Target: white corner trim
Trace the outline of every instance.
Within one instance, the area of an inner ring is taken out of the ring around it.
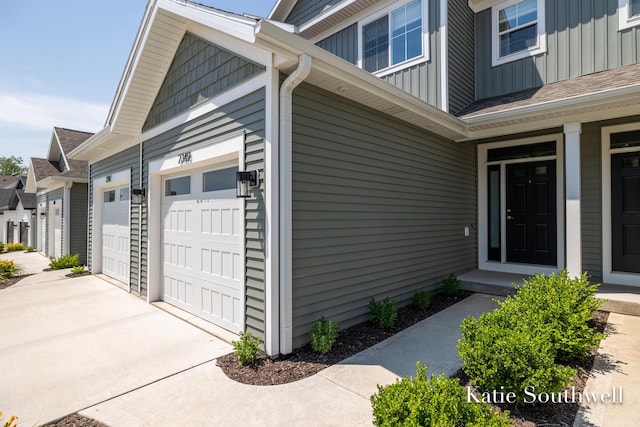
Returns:
[[[441,69],[440,73],[441,95],[441,109],[445,112],[449,112],[449,83],[448,66],[449,62],[448,39],[448,0],[440,0],[440,35],[439,33],[440,40],[440,58],[439,58]]]
[[[540,136],[516,140],[482,144],[478,145],[477,167],[478,187],[478,267],[483,270],[531,275],[537,273],[547,274],[565,269],[565,222],[564,163],[563,134],[550,134]],[[556,203],[557,211],[556,215],[557,237],[557,262],[556,267],[549,266],[509,263],[506,259],[506,222],[504,211],[506,204],[506,185],[505,172],[507,163],[519,163],[543,160],[550,160],[556,158]],[[488,149],[516,146],[544,142],[556,141],[556,156],[510,160],[492,163],[501,165],[501,248],[502,252],[501,261],[489,261],[487,248],[488,244],[488,193],[486,172]]]
[[[612,236],[611,199],[611,155],[616,153],[640,151],[640,147],[635,147],[611,150],[610,145],[610,134],[628,131],[640,130],[640,123],[630,123],[621,125],[602,127],[601,132],[601,156],[602,184],[601,188],[602,202],[602,239],[603,283],[611,284],[615,284],[638,287],[640,283],[640,274],[613,271],[612,266],[612,244],[611,240]]]
[[[520,59],[537,55],[547,51],[546,42],[545,9],[545,0],[537,0],[537,27],[538,31],[537,38],[538,38],[536,46],[502,57],[499,56],[498,17],[499,11],[504,8],[520,2],[521,0],[507,0],[493,5],[491,9],[491,28],[492,50],[492,65],[493,67],[511,62]]]
[[[578,277],[583,273],[582,262],[582,240],[581,217],[581,155],[580,157],[581,134],[582,128],[581,123],[576,122],[564,124],[565,142],[565,184],[566,190],[565,213],[567,219],[566,224],[566,250],[567,270],[569,275],[573,277]]]
[[[618,5],[618,18],[619,26],[618,31],[625,30],[640,25],[640,15],[631,16],[631,9],[630,4],[631,0],[619,0]]]

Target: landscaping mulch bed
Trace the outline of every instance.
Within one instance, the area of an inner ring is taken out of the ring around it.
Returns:
[[[513,404],[496,404],[495,407],[503,411],[509,410],[514,427],[528,427],[545,426],[552,427],[573,426],[576,415],[579,408],[579,403],[569,403],[555,404],[550,403],[546,404],[524,404],[520,406]],[[589,356],[583,360],[574,360],[568,365],[577,370],[577,374],[574,379],[573,384],[577,394],[582,392],[585,387],[597,353],[597,348],[593,348]],[[598,332],[604,332],[609,313],[602,311],[596,311],[594,315],[593,325]],[[470,380],[463,370],[459,370],[455,376],[460,379],[461,384],[465,386],[471,386]],[[475,394],[480,397],[479,393]]]
[[[32,274],[25,274],[27,275],[23,275],[15,276],[0,280],[0,290],[3,289],[7,288],[13,285],[18,282],[22,279],[31,275]]]
[[[78,414],[73,414],[58,421],[46,424],[44,427],[108,427],[108,426],[95,420],[90,418],[84,417]]]
[[[292,354],[275,359],[260,356],[254,363],[244,366],[239,363],[235,354],[231,353],[218,359],[217,363],[229,378],[242,383],[252,385],[275,385],[288,383],[308,377],[359,352],[380,342],[471,295],[470,292],[460,291],[457,295],[449,296],[440,293],[432,295],[429,310],[422,310],[409,306],[399,309],[395,328],[382,329],[369,321],[341,330],[331,352],[324,355],[314,352],[309,344],[301,348],[294,350]]]
[[[70,273],[64,276],[66,277],[73,278],[85,276],[93,274],[91,272],[91,271],[86,270],[81,273]]]

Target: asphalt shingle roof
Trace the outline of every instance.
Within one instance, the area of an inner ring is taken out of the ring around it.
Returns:
[[[85,132],[62,128],[54,127],[55,132],[58,137],[63,150],[66,155],[80,145],[90,137],[94,135],[93,133]]]

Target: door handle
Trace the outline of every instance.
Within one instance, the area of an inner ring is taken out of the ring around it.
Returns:
[[[507,220],[511,220],[514,219],[512,216],[507,216]]]

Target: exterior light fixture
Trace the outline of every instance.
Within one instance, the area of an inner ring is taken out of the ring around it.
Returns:
[[[244,198],[251,197],[251,187],[257,186],[258,182],[258,176],[257,171],[240,171],[236,173],[236,197],[242,197]]]
[[[46,216],[46,212],[45,211],[41,211],[40,214],[41,217],[45,217]]]
[[[131,198],[131,203],[135,205],[141,205],[143,202],[145,198],[146,194],[146,192],[144,188],[140,188],[142,189],[132,189]]]

